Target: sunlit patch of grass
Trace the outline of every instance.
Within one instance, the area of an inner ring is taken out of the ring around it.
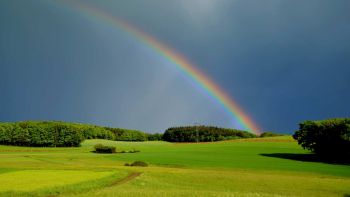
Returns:
[[[46,185],[41,182],[36,182],[39,186],[35,187],[24,185],[20,185],[29,180],[36,181],[31,178],[27,178],[27,180],[20,183],[16,186],[12,186],[12,189],[16,189],[9,191],[0,191],[0,197],[23,197],[60,196],[70,194],[74,195],[79,194],[83,192],[87,192],[101,188],[109,187],[112,183],[116,181],[124,178],[129,173],[126,171],[111,171],[107,172],[83,171],[78,171],[58,170],[64,173],[69,173],[73,175],[77,175],[81,177],[79,181],[75,176],[73,180],[65,180],[72,177],[69,176],[61,175],[55,182],[50,179],[46,179],[45,181],[49,181],[51,184]],[[56,174],[57,171],[50,170],[46,175],[50,175],[50,173]],[[19,189],[13,187],[25,187],[25,189]],[[43,170],[39,170],[43,173],[48,172]],[[42,182],[45,179],[39,178]]]
[[[111,171],[107,172],[84,171],[64,170],[24,170],[20,171],[11,172],[0,174],[0,192],[9,191],[32,191],[45,188],[55,187],[79,183],[79,182],[95,180],[96,179],[100,179],[113,174]]]

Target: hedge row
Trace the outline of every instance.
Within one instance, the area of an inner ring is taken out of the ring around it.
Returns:
[[[173,127],[166,130],[163,136],[163,140],[171,142],[196,142],[197,140],[200,142],[206,142],[226,140],[232,139],[243,138],[247,138],[258,137],[254,134],[250,133],[246,131],[231,129],[223,128],[208,126],[186,126],[184,127]]]

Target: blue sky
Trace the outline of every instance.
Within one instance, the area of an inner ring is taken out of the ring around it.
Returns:
[[[350,22],[349,1],[333,0],[288,1],[266,0],[239,1],[235,0],[181,0],[175,1],[153,0],[142,1],[130,0],[113,1],[109,0],[91,1],[89,3],[114,15],[123,18],[164,43],[180,52],[193,62],[224,89],[264,131],[273,131],[291,133],[298,128],[298,123],[303,120],[324,119],[334,117],[349,117],[350,113]],[[195,86],[174,67],[174,65],[126,33],[98,20],[86,16],[73,7],[65,6],[58,0],[54,2],[39,0],[0,0],[0,121],[39,120],[60,120],[136,129],[152,132],[161,132],[170,126],[187,125],[195,123],[240,128],[221,107]]]

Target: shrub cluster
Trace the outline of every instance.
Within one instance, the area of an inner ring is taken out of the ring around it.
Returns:
[[[146,167],[149,165],[145,162],[141,161],[136,161],[130,164],[128,163],[125,163],[125,166],[135,166]]]
[[[187,126],[183,127],[173,127],[166,130],[163,136],[163,140],[171,142],[196,142],[197,140],[200,142],[206,142],[226,140],[232,139],[243,138],[249,138],[256,137],[256,135],[248,132],[239,130],[222,128],[209,126]],[[198,132],[198,137],[197,135]]]
[[[116,147],[112,146],[107,146],[100,144],[96,144],[94,147],[96,153],[116,153]]]
[[[350,118],[338,118],[336,119],[331,119],[319,121],[305,121],[299,124],[299,130],[295,132],[293,136],[303,148],[311,150],[317,154],[334,157],[343,156],[350,157]]]

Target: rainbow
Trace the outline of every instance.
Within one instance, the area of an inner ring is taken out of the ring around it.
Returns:
[[[184,56],[162,43],[150,35],[142,31],[124,20],[117,18],[109,13],[101,9],[85,3],[74,1],[74,3],[67,1],[54,1],[57,2],[61,2],[70,8],[73,7],[80,11],[87,16],[94,19],[98,19],[131,35],[140,42],[152,49],[157,53],[175,65],[179,71],[183,73],[191,79],[203,89],[206,93],[220,104],[230,116],[242,126],[246,130],[259,134],[259,128],[253,121],[239,106],[229,95],[204,73],[200,70]]]

